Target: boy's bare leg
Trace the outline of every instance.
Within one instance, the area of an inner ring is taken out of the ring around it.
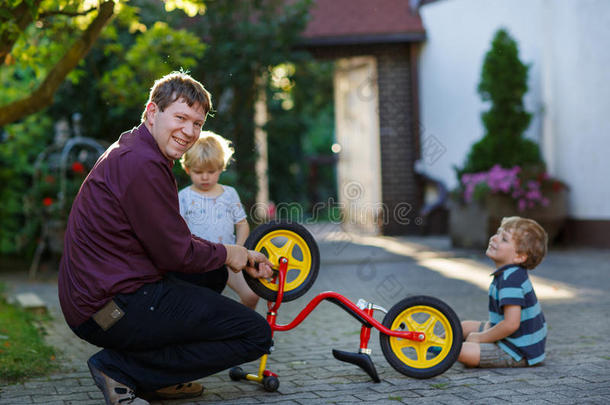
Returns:
[[[475,342],[467,342],[465,341],[462,346],[458,359],[458,361],[469,367],[477,367],[480,363],[480,356],[481,348],[479,343]],[[488,329],[490,328],[489,321],[485,322],[469,320],[461,322],[464,341],[470,333],[477,332]]]
[[[467,320],[461,322],[462,329],[463,333],[463,339],[466,340],[466,339],[470,333],[475,332],[479,332],[481,324],[481,321]]]
[[[257,294],[253,292],[246,282],[242,272],[235,273],[229,270],[229,274],[227,283],[231,289],[233,289],[239,296],[242,303],[243,304],[251,309],[255,310],[259,298]]]
[[[468,367],[475,367],[479,366],[480,362],[480,344],[473,342],[464,342],[461,349],[458,359],[458,361],[462,363]]]

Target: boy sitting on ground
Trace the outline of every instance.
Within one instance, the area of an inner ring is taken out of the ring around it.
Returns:
[[[496,268],[489,290],[489,321],[477,321],[467,320],[462,322],[463,335],[465,339],[458,360],[468,367],[522,367],[531,366],[542,362],[545,356],[545,345],[547,333],[547,326],[527,271],[535,268],[543,259],[547,250],[547,234],[536,221],[515,216],[504,218],[496,234],[491,237],[485,254],[495,262]]]

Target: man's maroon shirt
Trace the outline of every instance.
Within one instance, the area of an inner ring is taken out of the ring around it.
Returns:
[[[133,292],[144,284],[158,281],[169,271],[196,273],[216,269],[224,265],[227,253],[223,245],[210,242],[191,235],[188,227],[180,215],[176,183],[172,171],[173,162],[167,160],[162,154],[146,125],[142,124],[132,130],[124,133],[100,158],[85,180],[73,204],[68,221],[65,237],[64,252],[60,265],[58,285],[60,303],[67,323],[73,327],[80,325],[96,312],[117,294]]]

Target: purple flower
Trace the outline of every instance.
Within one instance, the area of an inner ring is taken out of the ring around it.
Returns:
[[[476,187],[480,184],[486,185],[492,194],[503,194],[508,195],[517,201],[518,208],[521,212],[527,208],[532,208],[537,205],[548,206],[549,200],[542,194],[542,182],[546,181],[550,178],[546,172],[540,173],[533,179],[525,173],[522,170],[518,165],[508,169],[503,168],[499,165],[495,165],[486,172],[466,173],[461,176],[461,180],[463,187],[463,197],[465,201],[469,203],[473,200]]]

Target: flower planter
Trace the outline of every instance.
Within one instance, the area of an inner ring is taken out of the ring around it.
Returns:
[[[550,244],[554,241],[564,225],[567,215],[567,191],[563,189],[548,196],[550,203],[546,206],[539,206],[519,211],[514,200],[508,196],[500,194],[492,194],[486,197],[485,201],[481,203],[474,201],[468,204],[450,200],[449,230],[453,247],[470,248],[486,248],[490,237],[497,231],[503,217],[512,216],[517,216],[534,219],[545,229],[548,235]]]

